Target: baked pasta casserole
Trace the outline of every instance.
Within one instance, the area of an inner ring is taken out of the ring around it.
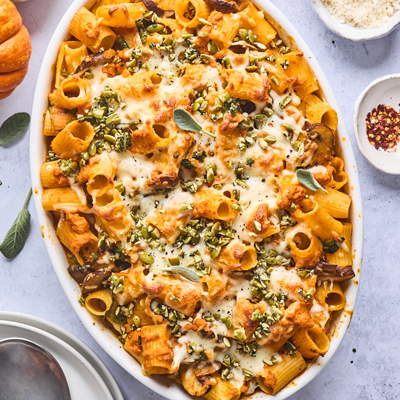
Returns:
[[[81,288],[80,303],[101,320],[117,335],[124,349],[142,365],[145,375],[164,374],[181,383],[189,394],[211,400],[232,400],[260,389],[273,396],[304,371],[311,362],[329,351],[329,334],[336,311],[344,310],[346,300],[341,282],[354,277],[352,266],[352,226],[349,220],[351,198],[346,192],[347,176],[336,138],[337,114],[327,102],[302,52],[255,3],[220,0],[147,0],[133,3],[116,0],[100,0],[91,8],[81,8],[70,23],[70,39],[60,45],[48,107],[44,117],[44,134],[48,142],[48,154],[40,172],[44,189],[42,203],[45,210],[52,213],[58,239],[64,245],[69,264],[68,271]]]

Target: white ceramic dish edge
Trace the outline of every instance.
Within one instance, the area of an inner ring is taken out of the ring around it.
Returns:
[[[332,16],[324,5],[321,0],[311,0],[312,8],[316,15],[321,19],[328,29],[337,35],[356,42],[378,39],[388,35],[400,24],[400,11],[398,11],[392,15],[387,23],[380,28],[372,29],[365,29],[353,27],[349,25],[340,23]]]
[[[79,383],[87,382],[89,378],[91,381],[90,386],[87,386],[87,391],[86,395],[94,395],[99,398],[112,400],[113,397],[106,384],[102,379],[94,367],[74,348],[59,338],[45,331],[29,325],[24,324],[19,322],[0,320],[0,331],[17,329],[18,333],[14,333],[10,337],[22,337],[32,341],[43,347],[52,354],[59,363],[65,375],[71,394],[72,399],[79,398],[80,400],[83,396],[81,392],[81,386],[73,385],[71,379],[78,377],[76,373],[85,371],[84,375],[80,375],[81,381],[85,375],[87,379]],[[57,356],[55,351],[60,352]],[[69,358],[70,362],[65,361]]]
[[[88,3],[86,0],[75,0],[63,17],[57,27],[51,39],[44,57],[38,78],[35,93],[32,112],[30,152],[31,177],[34,190],[34,200],[40,226],[48,253],[57,276],[64,291],[74,310],[87,330],[105,351],[128,372],[146,386],[163,396],[172,400],[193,399],[177,384],[160,376],[149,378],[143,375],[140,367],[136,361],[121,348],[119,341],[99,324],[93,325],[93,318],[85,308],[81,307],[77,299],[79,293],[79,289],[74,280],[69,276],[64,252],[56,237],[51,218],[43,209],[41,204],[42,188],[39,175],[40,167],[45,159],[46,151],[42,134],[43,124],[43,114],[47,107],[48,95],[51,83],[51,68],[55,63],[60,43],[67,35],[69,23],[78,9]],[[361,197],[355,160],[347,130],[336,99],[328,82],[313,54],[294,27],[282,13],[272,4],[266,0],[260,0],[256,2],[296,41],[298,47],[303,51],[306,58],[318,79],[328,102],[337,110],[339,119],[338,134],[351,184],[350,193],[353,199],[352,221],[354,228],[353,240],[355,277],[346,292],[347,299],[346,312],[342,312],[341,316],[337,319],[335,332],[331,340],[331,348],[324,358],[319,359],[290,385],[274,396],[258,393],[258,399],[268,399],[283,400],[292,395],[316,377],[332,357],[343,339],[350,322],[357,296],[358,284],[353,282],[358,281],[362,258],[363,242],[363,230]]]
[[[124,400],[121,392],[114,378],[108,369],[98,356],[88,346],[75,336],[66,330],[50,322],[32,315],[16,312],[0,311],[0,321],[5,321],[16,322],[34,327],[55,336],[72,347],[82,355],[95,369],[107,386],[113,396],[114,400]]]
[[[361,142],[361,135],[365,133],[366,126],[365,125],[364,116],[362,122],[362,127],[360,126],[359,121],[360,107],[368,93],[379,84],[389,80],[395,79],[400,80],[400,74],[391,74],[379,78],[370,83],[364,91],[358,97],[354,107],[353,122],[353,128],[358,148],[363,157],[372,165],[376,168],[385,173],[393,175],[400,175],[400,171],[399,169],[395,172],[384,165],[388,163],[379,163],[379,161],[374,162],[364,149],[364,147]],[[383,157],[389,155],[386,153],[376,152],[376,158]],[[376,105],[380,104],[379,99],[376,99]]]

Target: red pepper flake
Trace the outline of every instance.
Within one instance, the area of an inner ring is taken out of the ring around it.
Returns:
[[[382,149],[385,151],[389,151],[396,152],[396,146],[400,139],[400,114],[388,105],[382,105],[382,104],[375,108],[368,114],[366,119],[367,135],[369,141],[377,150]]]

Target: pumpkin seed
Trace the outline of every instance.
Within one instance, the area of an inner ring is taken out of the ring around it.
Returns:
[[[274,84],[279,85],[279,83],[278,79],[274,76],[273,77],[272,75],[271,80]]]
[[[90,156],[94,156],[96,153],[96,146],[95,142],[92,142],[88,149],[88,153]]]
[[[260,68],[256,65],[252,65],[248,66],[244,69],[248,72],[254,72],[258,70]]]
[[[263,44],[259,42],[257,42],[256,44],[255,42],[255,46],[259,49],[262,50],[266,50],[266,46]]]
[[[159,32],[164,29],[164,26],[161,24],[153,24],[148,27],[147,26],[147,31],[151,33]]]
[[[242,329],[238,329],[234,331],[234,334],[235,338],[241,341],[246,340],[247,337],[246,336],[243,327]]]
[[[135,323],[136,328],[140,327],[141,321],[140,322],[140,317],[136,316],[134,316],[133,319],[134,325]]]
[[[121,193],[123,193],[125,191],[125,187],[123,183],[121,182],[119,182],[115,184],[115,188]]]
[[[257,114],[254,118],[257,122],[261,122],[266,120],[267,118],[268,117],[264,114]]]
[[[271,144],[275,143],[277,139],[276,138],[276,137],[272,135],[269,135],[263,139],[268,143]]]
[[[214,313],[213,316],[215,319],[215,320],[219,321],[221,318],[221,314],[219,313]]]
[[[261,361],[263,361],[263,363],[270,366],[273,365],[273,362],[269,360],[266,358],[265,358]]]
[[[211,235],[214,236],[217,234],[219,230],[221,225],[219,221],[218,221],[212,226],[211,231]]]
[[[228,56],[227,56],[223,58],[222,61],[225,67],[225,68],[229,68],[231,64],[231,62]]]
[[[213,163],[211,164],[208,166],[207,165],[207,169],[212,169],[215,174],[217,171],[217,167],[215,163]]]
[[[250,29],[248,32],[248,38],[251,44],[255,44],[256,42],[256,38],[252,31]]]
[[[86,71],[88,72],[85,72],[84,77],[87,79],[93,79],[94,77],[93,73],[89,72],[91,71]]]
[[[104,135],[104,138],[106,141],[111,143],[114,144],[116,143],[116,141],[115,137],[112,136],[107,134],[108,135]]]
[[[139,255],[139,257],[143,263],[149,265],[153,263],[155,261],[153,256],[147,252],[140,252]]]
[[[210,254],[212,260],[213,259],[214,259],[218,257],[221,251],[221,246],[218,246],[216,247],[212,250]]]
[[[262,230],[262,226],[260,222],[256,221],[253,222],[255,223],[253,223],[255,231],[260,232]]]
[[[153,239],[159,239],[161,235],[159,230],[157,229],[159,228],[154,228],[151,232],[151,234],[150,234]]]
[[[207,178],[206,176],[207,183],[211,184],[214,180],[215,175],[213,169],[209,168],[211,169],[208,169],[207,174]]]
[[[240,211],[243,209],[239,206],[241,205],[236,204],[233,203],[233,205],[232,203],[230,207],[232,207],[230,208],[236,211]]]
[[[289,131],[292,132],[295,130],[293,126],[289,124],[285,123],[283,123],[282,126]]]
[[[221,321],[225,323],[225,327],[226,325],[227,329],[230,329],[232,326],[232,321],[230,316],[228,316],[230,315],[226,316],[222,318],[221,317]]]
[[[204,25],[212,26],[212,24],[208,21],[202,18],[199,18],[199,22]]]
[[[255,374],[251,371],[247,369],[244,368],[242,369],[245,374],[245,378],[248,379],[252,378],[254,375]]]
[[[282,109],[286,107],[292,100],[292,96],[290,95],[286,96],[279,104],[280,108]]]
[[[244,40],[247,40],[249,33],[249,31],[245,29],[240,29],[239,32],[240,37]]]
[[[210,40],[208,43],[207,48],[210,53],[214,54],[218,52],[219,50],[218,46]]]
[[[150,233],[147,225],[143,225],[141,229],[141,232],[144,239],[149,239],[150,237]]]
[[[243,180],[239,179],[235,179],[237,180],[235,181],[238,185],[242,187],[242,188],[249,189],[249,185]]]
[[[266,116],[270,118],[271,117],[272,117],[274,112],[273,111],[272,109],[268,107],[264,107],[262,111],[262,113],[266,115]]]
[[[171,265],[176,266],[180,265],[180,260],[178,256],[171,256],[173,257],[168,257],[168,261]]]
[[[267,150],[268,148],[268,142],[263,138],[262,138],[259,140],[259,144],[260,146],[263,150]]]

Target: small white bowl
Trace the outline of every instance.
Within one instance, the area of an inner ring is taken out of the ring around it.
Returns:
[[[381,149],[377,150],[368,140],[366,130],[366,118],[368,113],[381,104],[389,105],[397,111],[399,110],[400,98],[400,74],[392,74],[380,78],[374,81],[361,93],[356,102],[354,112],[353,124],[356,140],[359,150],[365,159],[378,169],[386,173],[396,175],[400,175],[400,142],[396,147],[397,151],[393,152],[385,151]]]
[[[314,11],[324,23],[329,30],[341,37],[357,42],[382,38],[392,32],[400,23],[400,10],[394,13],[390,18],[388,22],[379,28],[371,29],[366,29],[354,27],[346,24],[341,23],[332,16],[326,6],[322,2],[322,0],[312,0],[312,7]]]

